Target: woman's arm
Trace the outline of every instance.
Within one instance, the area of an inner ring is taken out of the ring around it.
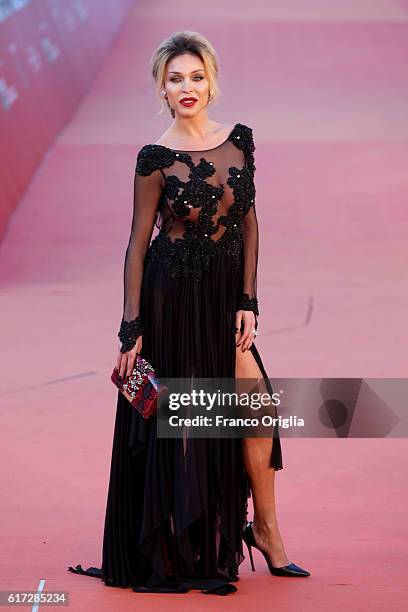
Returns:
[[[257,292],[257,275],[258,253],[258,224],[254,205],[253,204],[243,219],[243,263],[244,261],[242,284],[242,292],[238,299],[236,306],[236,322],[237,336],[236,347],[241,346],[242,351],[249,349],[254,339],[253,330],[257,330],[258,326],[257,316],[259,315],[258,309]]]
[[[259,237],[258,225],[255,207],[255,198],[256,192],[254,180],[255,168],[254,154],[255,148],[252,128],[246,127],[244,134],[243,143],[247,166],[250,171],[252,180],[248,186],[247,193],[249,207],[245,213],[242,223],[243,247],[243,260],[242,289],[236,305],[236,326],[238,333],[237,346],[242,345],[242,351],[250,348],[254,338],[253,330],[257,330],[258,325],[257,318],[259,314],[257,295],[257,276]]]
[[[143,332],[143,322],[140,315],[140,296],[143,274],[145,256],[152,234],[160,198],[164,184],[163,176],[159,168],[146,175],[143,171],[145,167],[138,156],[134,179],[133,202],[133,216],[129,241],[125,256],[124,271],[124,287],[123,316],[118,336],[122,342],[121,353],[128,352],[135,344],[137,339]]]
[[[254,203],[246,214],[243,220],[243,257],[244,261],[243,278],[243,285],[242,294],[238,302],[237,309],[247,310],[251,310],[257,315],[259,314],[258,310],[257,293],[257,271],[258,261],[259,235],[257,217]]]

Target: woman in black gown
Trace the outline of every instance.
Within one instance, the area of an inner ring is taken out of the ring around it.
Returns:
[[[179,32],[163,42],[152,58],[152,74],[175,119],[160,143],[146,144],[138,151],[134,181],[133,220],[124,269],[124,309],[119,335],[122,342],[116,366],[121,376],[131,374],[137,352],[153,365],[158,377],[201,378],[257,378],[271,395],[273,391],[253,339],[257,332],[258,304],[256,294],[258,247],[258,228],[255,206],[253,129],[241,123],[225,127],[209,120],[206,107],[217,91],[217,58],[211,43],[196,32]],[[138,592],[183,592],[196,587],[207,593],[225,594],[235,591],[239,565],[244,561],[242,539],[264,551],[272,573],[283,575],[309,575],[287,559],[277,525],[274,495],[274,471],[282,469],[281,447],[277,425],[272,439],[206,438],[157,438],[156,419],[144,420],[119,391],[117,407],[103,544],[102,568],[69,567],[70,571],[102,578],[107,586],[131,587]],[[246,523],[248,498],[252,492],[254,503],[254,525]],[[160,231],[150,244],[156,217]],[[206,134],[200,138],[189,136],[193,131]],[[191,105],[182,98],[195,98]]]

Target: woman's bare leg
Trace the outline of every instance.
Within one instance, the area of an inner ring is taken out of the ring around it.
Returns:
[[[246,470],[249,476],[253,500],[254,510],[253,531],[256,543],[263,550],[268,553],[272,563],[276,567],[287,565],[289,560],[286,554],[277,521],[275,502],[275,469],[269,466],[273,442],[271,438],[243,438],[243,455]],[[242,351],[240,345],[236,350],[236,379],[250,378],[262,382],[263,377],[258,365],[250,350]],[[261,389],[262,392],[267,390]]]

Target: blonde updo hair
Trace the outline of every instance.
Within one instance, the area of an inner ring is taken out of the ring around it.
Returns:
[[[203,62],[206,75],[209,82],[209,91],[212,91],[211,101],[215,101],[220,96],[221,92],[217,82],[219,70],[219,64],[217,54],[214,48],[208,40],[204,36],[197,32],[193,31],[183,31],[175,33],[163,40],[157,49],[153,53],[150,63],[151,71],[156,87],[156,93],[161,101],[161,108],[159,115],[164,111],[164,101],[161,93],[163,89],[165,81],[166,68],[169,61],[174,57],[186,53],[196,54]],[[171,113],[174,118],[174,110]]]

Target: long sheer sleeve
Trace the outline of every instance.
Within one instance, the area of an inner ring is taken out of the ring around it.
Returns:
[[[243,275],[243,286],[242,305],[249,307],[242,308],[252,310],[258,315],[257,302],[257,273],[258,259],[259,237],[258,225],[255,207],[253,204],[243,219],[243,258],[244,262]]]
[[[139,153],[134,176],[133,201],[133,215],[130,236],[125,256],[124,271],[124,286],[123,315],[120,330],[118,335],[122,343],[121,352],[126,352],[133,347],[137,339],[143,332],[143,322],[140,315],[140,295],[143,275],[145,255],[150,242],[160,199],[164,184],[163,176],[159,169],[152,170],[152,166],[146,163],[142,149]]]
[[[237,303],[236,310],[252,310],[256,316],[259,316],[257,294],[257,273],[258,259],[259,237],[258,225],[255,207],[256,206],[252,205],[243,220],[242,230],[243,234],[243,265],[242,292]],[[257,327],[257,319],[256,321],[256,329]]]
[[[248,186],[248,208],[242,222],[243,248],[242,292],[238,299],[236,310],[250,310],[254,312],[257,318],[258,314],[259,316],[257,294],[257,273],[259,241],[259,233],[258,224],[255,206],[255,196],[256,192],[254,180],[255,168],[254,155],[255,147],[253,137],[253,132],[251,128],[247,128],[245,143],[245,151],[247,163],[251,176],[251,181]]]

